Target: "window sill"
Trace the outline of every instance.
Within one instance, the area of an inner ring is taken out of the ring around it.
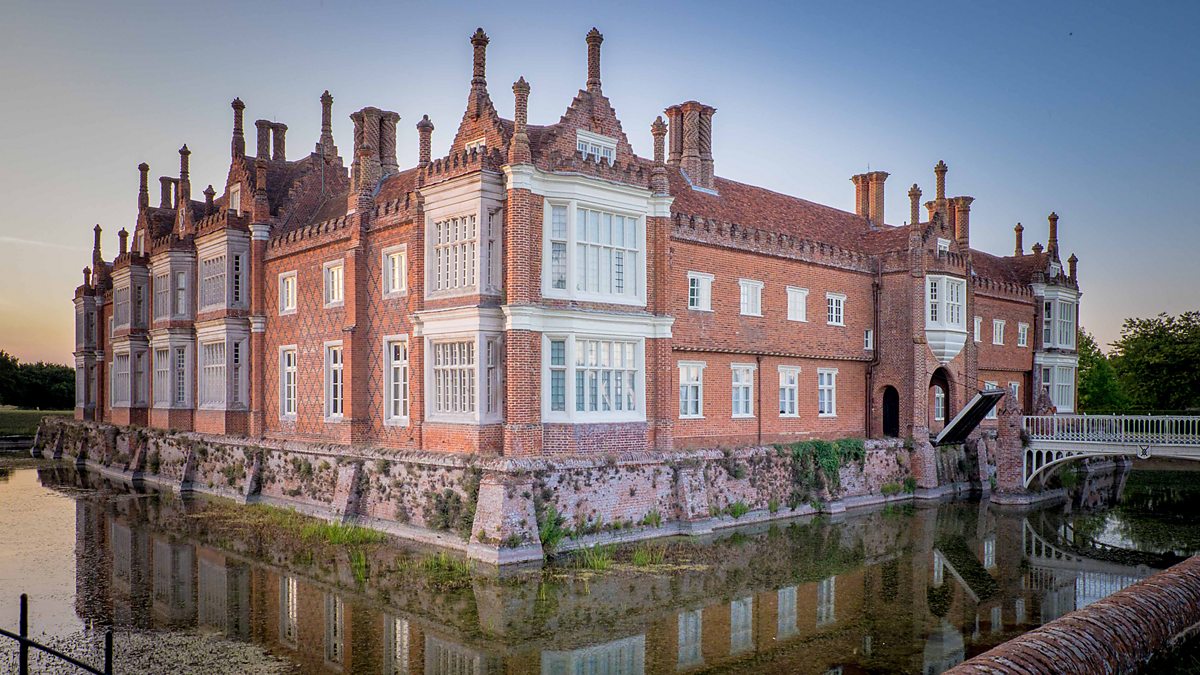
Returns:
[[[395,418],[388,418],[384,420],[384,427],[408,427],[410,424],[410,418],[406,417],[397,417]]]
[[[641,423],[647,422],[645,415],[640,413],[634,414],[621,413],[617,414],[602,414],[598,413],[592,416],[581,415],[573,416],[565,414],[559,410],[552,413],[544,413],[543,418],[543,423],[575,425]]]
[[[731,415],[731,419],[754,419],[756,416],[753,414],[735,414]]]
[[[702,312],[711,313],[714,311],[710,308],[692,307],[689,306],[688,309],[689,311]]]
[[[680,415],[678,419],[685,420],[702,420],[707,418],[703,415]]]
[[[841,327],[845,327],[845,323],[839,323],[827,322],[827,325],[830,326]]]
[[[790,318],[786,319],[790,322],[804,323],[808,323],[807,319],[796,319],[788,317]]]
[[[344,301],[337,301],[335,302],[323,304],[324,309],[336,308],[344,306]]]
[[[297,415],[293,414],[286,414],[279,417],[279,422],[291,423],[295,423],[297,420]]]
[[[739,314],[740,316],[751,317],[755,317],[759,318],[763,317],[763,313],[750,313],[740,312]]]
[[[344,420],[344,415],[328,416],[328,415],[323,418],[324,422],[328,424],[341,424]]]
[[[785,413],[781,412],[779,417],[783,419],[800,419],[800,415],[797,413]]]
[[[280,310],[278,314],[280,316],[288,316],[298,314],[297,309],[293,308],[292,309]]]
[[[381,295],[383,299],[394,299],[406,297],[408,296],[408,291],[406,290],[397,291],[385,292]]]
[[[836,413],[819,413],[818,418],[826,419],[829,418],[835,418],[837,417]]]

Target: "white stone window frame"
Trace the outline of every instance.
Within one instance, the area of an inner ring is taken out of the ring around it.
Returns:
[[[133,357],[131,349],[127,346],[121,349],[114,349],[110,378],[110,406],[114,408],[131,406],[133,395]]]
[[[383,394],[384,422],[385,426],[409,426],[411,418],[412,396],[412,362],[409,338],[407,334],[393,334],[383,336],[383,361],[385,380]],[[393,414],[393,390],[396,383],[394,369],[396,365],[393,356],[393,349],[394,344],[402,344],[404,357],[401,366],[403,382],[403,414]]]
[[[688,283],[687,290],[687,308],[692,311],[712,312],[712,286],[715,278],[713,274],[695,271],[688,271],[687,276]],[[694,296],[692,290],[696,291]]]
[[[839,370],[836,368],[817,368],[817,375],[818,407],[818,418],[833,418],[837,417],[837,379]],[[829,390],[829,409],[824,411],[820,410],[821,400],[821,391]],[[830,378],[830,383],[827,385],[822,384],[822,379],[824,375]]]
[[[762,303],[763,290],[765,285],[763,281],[751,279],[742,278],[738,280],[739,288],[739,313],[743,316],[752,316],[759,317],[763,316]]]
[[[154,407],[166,409],[191,409],[194,395],[193,379],[194,343],[190,331],[180,332],[175,329],[168,329],[168,332],[157,332],[150,337],[149,348],[156,359],[157,352],[166,349],[168,357],[168,365],[165,398],[160,396],[157,364],[155,362]],[[181,372],[178,351],[183,350],[183,366]],[[182,401],[178,395],[181,391],[183,394]]]
[[[874,330],[869,328],[864,330],[864,351],[874,351]]]
[[[403,297],[408,294],[408,266],[407,245],[401,244],[383,249],[381,256],[381,271],[382,293],[383,298],[387,299]],[[396,273],[395,267],[399,267],[399,274]]]
[[[947,402],[947,391],[938,385],[934,385],[933,420],[940,422],[945,422],[946,418]]]
[[[213,339],[198,338],[197,351],[197,371],[199,376],[198,399],[198,409],[211,410],[224,410],[228,404],[228,384],[229,374],[228,361],[229,357],[228,346],[228,336],[220,335]],[[224,394],[221,400],[212,400],[209,395],[211,386],[213,392],[217,389],[210,382],[210,377],[215,377],[219,368],[224,387],[220,388]],[[221,363],[208,364],[207,360],[210,348],[215,348],[218,344],[221,349]]]
[[[277,304],[279,317],[297,314],[299,291],[297,270],[289,270],[278,275],[278,300]]]
[[[240,217],[242,213],[241,202],[241,183],[234,183],[229,187],[228,194],[228,210],[236,216]]]
[[[629,204],[592,198],[596,195],[587,194],[574,198],[549,198],[545,200],[543,235],[543,260],[550,261],[552,257],[552,244],[556,242],[566,242],[566,288],[554,288],[549,265],[545,265],[542,277],[543,296],[549,298],[644,307],[646,303],[647,274],[646,269],[647,245],[645,211],[631,208]],[[577,288],[577,272],[584,263],[578,260],[578,248],[581,243],[578,239],[578,211],[581,209],[619,216],[634,220],[634,246],[624,245],[623,250],[636,252],[636,263],[631,270],[626,269],[626,284],[635,288],[633,293],[601,293]],[[552,238],[552,209],[556,207],[565,207],[567,216],[566,240]]]
[[[750,419],[756,416],[755,404],[757,365],[753,363],[731,363],[731,419]],[[745,390],[746,405],[740,413],[735,407],[738,399],[736,393],[738,389]],[[746,378],[746,382],[739,382],[739,375]]]
[[[176,269],[172,269],[172,290],[173,294],[172,301],[172,314],[174,318],[181,319],[185,319],[191,316],[190,299],[188,283],[190,269],[180,270]]]
[[[464,150],[469,154],[472,150],[479,151],[486,150],[486,137],[479,137],[464,144]]]
[[[325,423],[339,423],[345,419],[345,411],[346,393],[348,388],[347,373],[345,366],[345,354],[343,340],[325,341],[322,348],[323,396],[323,415]],[[335,407],[334,386],[334,375],[335,371],[340,376],[337,384],[339,389]],[[338,353],[338,363],[333,363],[331,357],[334,353]]]
[[[801,367],[792,365],[778,365],[779,383],[779,417],[784,418],[799,418],[800,384]],[[790,403],[793,409],[789,412],[785,407],[784,389],[791,390]],[[794,378],[794,382],[788,383],[788,378]]]
[[[328,260],[322,264],[322,294],[323,308],[334,308],[344,306],[345,298],[345,262],[343,257],[332,260]]]
[[[926,330],[947,330],[964,332],[966,328],[965,321],[965,307],[966,281],[959,277],[931,274],[926,276],[925,289],[925,322]]]
[[[566,331],[543,333],[542,356],[542,417],[545,422],[573,424],[596,424],[646,421],[646,391],[645,338],[616,334],[601,334]],[[575,369],[575,353],[577,339],[634,343],[635,395],[635,411],[576,411]],[[550,385],[550,341],[565,340],[566,372],[566,411],[551,411],[549,391]]]
[[[982,325],[983,319],[981,316],[974,316],[973,335],[973,341],[977,343],[981,342]]]
[[[787,320],[797,322],[807,322],[807,300],[809,293],[809,289],[800,287],[786,286],[787,302]]]
[[[585,130],[579,128],[576,135],[576,151],[580,153],[583,159],[599,163],[602,159],[606,159],[609,165],[613,164],[616,156],[617,138],[599,134]]]
[[[297,420],[299,407],[299,350],[297,344],[279,345],[278,352],[278,376],[279,420],[286,422],[293,422]],[[292,355],[293,361],[291,368],[293,380],[292,385],[291,412],[288,411],[289,398],[288,393],[288,369],[286,358],[289,353]]]
[[[154,407],[161,408],[169,406],[173,392],[172,383],[173,361],[174,351],[164,344],[152,344],[150,351],[152,359],[153,403]]]
[[[950,249],[950,240],[946,238],[938,238],[936,244],[936,251],[939,253],[948,253]]]
[[[171,302],[173,295],[171,284],[172,274],[167,270],[156,270],[152,274],[152,294],[153,316],[154,320],[162,320],[169,319],[171,314]]]
[[[426,419],[435,422],[470,424],[480,424],[483,420],[481,412],[482,397],[480,384],[482,376],[480,355],[483,344],[482,335],[476,332],[463,332],[465,333],[439,335],[426,341],[425,348],[426,394]],[[472,346],[472,362],[468,370],[473,374],[472,383],[473,389],[470,393],[471,410],[467,412],[455,411],[437,411],[436,355],[439,345],[469,342]]]
[[[827,325],[836,326],[845,326],[845,306],[848,295],[841,293],[828,292],[826,293],[827,305]]]
[[[992,334],[992,345],[1004,346],[1006,320],[1002,319],[993,319]]]
[[[704,419],[704,372],[707,366],[706,361],[678,361],[677,366],[680,380],[679,401],[679,419]],[[695,387],[696,393],[696,413],[684,413],[684,387]],[[697,377],[693,379],[684,380],[684,368],[696,370]]]
[[[1017,346],[1024,348],[1028,347],[1028,339],[1030,324],[1023,322],[1018,322]]]

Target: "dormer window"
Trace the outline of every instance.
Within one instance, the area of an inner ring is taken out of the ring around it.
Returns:
[[[486,137],[482,137],[466,143],[464,149],[467,153],[476,152],[481,152],[486,149]]]
[[[937,247],[936,249],[938,254],[944,253],[948,253],[950,245],[950,240],[945,238],[937,238]]]
[[[602,159],[611,165],[615,161],[616,147],[616,139],[582,130],[577,130],[577,151],[587,160],[598,162]]]
[[[241,188],[240,184],[235,184],[230,187],[228,205],[230,211],[232,211],[235,216],[241,216]]]

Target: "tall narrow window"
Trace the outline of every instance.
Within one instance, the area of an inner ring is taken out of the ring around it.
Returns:
[[[995,345],[1004,345],[1004,340],[1005,326],[1006,324],[1005,320],[997,319],[993,319],[993,338],[992,343]]]
[[[808,290],[803,288],[787,287],[787,301],[788,321],[807,322],[807,317],[806,306],[807,302]]]
[[[1028,347],[1028,339],[1029,325],[1025,323],[1018,323],[1017,347]]]
[[[779,366],[779,413],[781,417],[798,417],[798,396],[800,367],[792,366]]]
[[[433,271],[431,282],[432,292],[448,292],[471,289],[476,286],[477,249],[478,245],[477,216],[472,214],[447,219],[434,224],[433,237]]]
[[[701,418],[703,414],[703,372],[706,365],[702,362],[682,362],[678,363],[680,379],[680,418]]]
[[[566,341],[561,339],[550,340],[550,410],[555,411],[566,411],[566,383],[567,373],[566,350]]]
[[[325,389],[326,395],[325,414],[326,418],[337,419],[343,417],[343,396],[344,392],[343,367],[343,353],[341,344],[327,346],[325,353],[325,376],[326,384]]]
[[[476,378],[475,373],[475,342],[471,340],[450,342],[441,342],[433,344],[434,408],[435,413],[464,415],[473,413],[475,409]]]
[[[165,405],[170,403],[171,397],[170,377],[171,373],[170,351],[167,347],[154,350],[154,368],[153,399],[156,405]]]
[[[934,404],[933,417],[935,421],[944,422],[946,418],[946,392],[941,386],[934,386]]]
[[[298,589],[297,578],[290,576],[280,576],[280,640],[289,644],[295,644],[298,637]]]
[[[344,264],[340,260],[323,265],[324,285],[324,306],[329,307],[342,305],[344,300]]]
[[[763,286],[763,282],[759,281],[744,279],[739,279],[740,299],[740,311],[741,315],[758,316],[762,316],[761,303],[761,298]]]
[[[187,351],[185,347],[176,347],[174,351],[174,401],[176,405],[185,405],[187,402],[188,382],[187,359]]]
[[[711,289],[714,276],[710,274],[699,272],[688,272],[688,309],[702,311],[711,311]]]
[[[383,254],[383,269],[382,273],[383,285],[383,295],[387,297],[402,295],[407,291],[407,270],[406,249],[402,247],[393,247],[385,250]]]
[[[818,369],[818,417],[831,417],[836,416],[836,379],[838,371],[835,369]]]
[[[126,286],[115,288],[113,295],[114,299],[113,321],[116,326],[127,326],[130,321],[130,288]]]
[[[186,272],[180,271],[175,272],[174,301],[174,315],[179,316],[187,315],[188,311],[186,280],[187,277]]]
[[[817,610],[816,623],[818,628],[836,622],[836,577],[828,577],[817,583]]]
[[[1074,411],[1075,368],[1070,366],[1057,366],[1055,370],[1054,391],[1053,401],[1059,413]]]
[[[1049,347],[1054,346],[1054,332],[1055,328],[1054,315],[1054,307],[1055,303],[1051,301],[1044,302],[1043,321],[1043,347]]]
[[[130,353],[114,355],[113,367],[112,406],[128,406],[130,402]]]
[[[407,421],[409,414],[409,370],[408,345],[406,340],[402,339],[388,341],[386,350],[387,356],[387,362],[386,366],[388,375],[387,386],[388,395],[387,404],[387,416],[389,421],[400,422]]]
[[[874,337],[872,329],[866,329],[864,332],[864,350],[869,351],[874,350]]]
[[[229,210],[233,212],[236,217],[241,215],[241,184],[235,184],[229,187]]]
[[[844,308],[846,296],[842,294],[827,293],[827,323],[830,325],[840,326],[844,325]]]
[[[974,342],[981,342],[982,317],[976,315],[974,318],[973,334],[973,338]]]
[[[155,275],[153,282],[153,301],[154,307],[153,316],[157,319],[169,317],[171,308],[170,276],[166,273]]]
[[[297,413],[297,349],[289,348],[281,351],[280,358],[281,382],[280,386],[281,402],[280,408],[282,416],[286,418],[294,417]]]
[[[732,369],[732,417],[750,417],[754,416],[753,396],[755,365],[733,364]]]
[[[566,289],[568,264],[567,258],[568,246],[568,211],[566,205],[553,205],[551,209],[551,287],[555,289]]]
[[[1009,390],[1010,400],[1012,404],[1018,407],[1023,407],[1020,395],[1020,382],[1010,381],[1009,384]]]
[[[984,390],[995,390],[999,389],[998,383],[993,381],[985,381],[984,386]],[[997,419],[997,411],[996,406],[993,406],[986,415],[985,419]]]
[[[232,285],[231,290],[232,304],[243,304],[244,278],[244,254],[234,254],[232,257]]]
[[[243,343],[240,341],[236,341],[231,344],[230,365],[230,401],[235,404],[243,403],[242,388],[243,360]]]
[[[1075,303],[1064,301],[1059,301],[1058,306],[1058,346],[1069,349],[1075,347]]]
[[[293,271],[284,273],[279,276],[279,314],[293,314],[297,309],[297,273]]]
[[[344,606],[341,598],[331,594],[325,594],[325,661],[340,665],[343,657],[344,635]]]
[[[146,322],[146,307],[145,286],[139,282],[133,286],[134,295],[133,314],[133,325],[141,327],[145,326]]]
[[[502,343],[499,335],[485,338],[485,352],[484,373],[486,385],[485,392],[486,396],[485,407],[486,412],[490,414],[498,414],[501,408],[503,396],[502,367]]]

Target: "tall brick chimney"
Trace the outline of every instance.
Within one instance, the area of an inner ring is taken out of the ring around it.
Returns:
[[[176,200],[174,189],[177,183],[177,179],[167,176],[162,176],[160,179],[160,208],[165,209],[170,209],[175,208]]]
[[[337,155],[337,151],[332,134],[332,108],[333,98],[328,90],[325,90],[320,98],[322,113],[321,132],[319,140],[316,147],[317,154],[326,157],[333,157]]]
[[[850,177],[855,189],[855,213],[860,216],[869,218],[869,183],[868,174],[857,174]]]
[[[916,225],[920,219],[919,213],[920,205],[920,199],[923,193],[915,182],[908,192],[910,203],[910,225]]]
[[[272,159],[276,161],[286,161],[286,155],[285,137],[288,126],[283,123],[274,123],[270,125],[273,144]]]
[[[128,251],[128,231],[123,227],[118,233],[119,241],[119,251],[118,255],[125,255]]]
[[[531,162],[531,153],[527,131],[528,101],[530,86],[522,76],[513,84],[514,102],[514,133],[509,147],[508,160],[509,164],[526,164]]]
[[[588,75],[586,85],[587,91],[594,93],[600,93],[601,89],[600,64],[600,53],[603,36],[594,26],[588,33],[586,37],[586,42],[588,47],[587,66],[587,73]]]
[[[655,194],[666,194],[669,189],[665,167],[665,140],[668,129],[661,116],[658,116],[650,127],[653,139],[654,157],[654,164],[651,177],[651,188]]]
[[[190,151],[185,143],[179,150],[180,160],[180,170],[179,179],[176,195],[176,208],[186,208],[190,203],[190,178],[189,165]]]
[[[203,192],[205,199],[205,215],[209,215],[213,213],[214,209],[214,203],[215,191],[212,185],[210,183]]]
[[[269,160],[271,157],[271,129],[272,123],[267,120],[261,119],[256,121],[255,124],[257,131],[257,150],[256,157]]]
[[[1068,269],[1069,277],[1073,280],[1077,280],[1077,267],[1078,259],[1075,254],[1072,253],[1068,260]]]
[[[236,98],[230,103],[233,110],[233,128],[231,146],[231,157],[235,159],[242,158],[245,154],[245,141],[243,129],[243,113],[245,105],[240,98]]]
[[[143,211],[149,207],[148,179],[149,165],[144,162],[138,165],[140,177],[139,182],[138,206],[139,212]]]
[[[673,160],[679,154],[679,165],[691,183],[693,187],[711,190],[714,186],[713,173],[711,118],[716,109],[694,101],[689,101],[666,110],[668,116],[680,115],[682,131],[678,134],[680,148],[677,154],[675,142],[677,134],[672,132],[672,141],[671,156]],[[677,125],[673,120],[672,127]]]
[[[399,113],[385,111],[380,114],[380,146],[381,178],[399,172],[396,152],[396,137],[397,125],[400,118]]]
[[[884,185],[889,173],[881,171],[875,171],[867,174],[869,185],[868,208],[868,219],[876,226],[883,226],[885,222],[885,210]]]
[[[946,196],[946,175],[948,171],[948,167],[944,161],[940,160],[934,167],[936,185],[935,194],[935,209],[942,213],[944,222],[953,227],[955,215],[952,209],[948,208]]]
[[[955,237],[961,249],[965,251],[969,246],[969,226],[970,206],[975,198],[968,196],[960,196],[952,199],[955,216]]]
[[[374,191],[379,182],[384,176],[385,167],[393,171],[396,165],[395,152],[395,127],[399,117],[396,113],[372,107],[367,107],[349,115],[355,124],[354,139],[354,162],[352,166],[352,190],[349,199],[357,205],[359,195],[367,195]],[[391,156],[385,159],[383,153],[390,148]]]
[[[103,262],[101,248],[101,239],[102,229],[100,225],[96,224],[93,229],[94,235],[93,258],[93,268],[98,276]]]
[[[1048,217],[1049,227],[1049,236],[1047,246],[1047,254],[1054,260],[1059,260],[1058,225],[1059,216],[1053,211]]]
[[[418,166],[423,167],[428,166],[431,161],[431,135],[435,128],[428,115],[423,115],[422,119],[416,125],[419,137],[419,145]]]
[[[1024,256],[1023,245],[1023,226],[1019,221],[1014,228],[1015,242],[1014,256]]]
[[[667,162],[670,166],[677,167],[681,164],[683,139],[683,114],[681,106],[677,105],[668,108],[664,111],[668,119],[668,130],[670,139],[669,146],[669,154]]]

